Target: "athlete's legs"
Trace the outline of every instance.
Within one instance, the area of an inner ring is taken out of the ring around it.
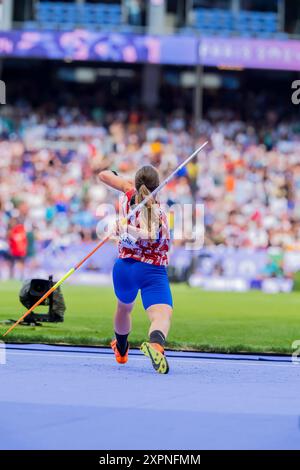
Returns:
[[[114,319],[114,323],[115,339],[111,341],[111,346],[115,354],[117,362],[124,364],[127,362],[128,358],[129,345],[128,342],[128,336],[131,330],[131,312],[134,306],[134,302],[130,303],[124,303],[118,300],[117,307]]]
[[[151,323],[149,330],[149,335],[151,338],[151,334],[155,331],[161,331],[164,335],[165,339],[167,337],[171,324],[171,319],[173,310],[171,306],[166,304],[156,304],[150,306],[146,311],[148,315],[149,319]]]
[[[134,302],[132,303],[126,304],[118,300],[117,305],[117,307],[114,319],[114,330],[117,334],[122,335],[127,335],[130,333],[131,329],[131,312],[134,306]]]
[[[128,350],[128,338],[131,328],[131,312],[133,308],[135,299],[138,292],[138,288],[135,284],[134,276],[132,274],[132,267],[133,263],[129,260],[118,259],[114,265],[113,274],[113,280],[115,293],[118,300],[117,307],[114,318],[114,329],[116,338],[111,344],[116,356],[118,362],[123,363],[127,362]],[[120,360],[119,354],[122,356]]]
[[[164,353],[165,342],[169,331],[172,313],[172,307],[167,304],[155,304],[148,307],[146,310],[151,323],[149,331],[149,342],[144,342],[141,346],[141,351],[150,358],[153,366],[156,371],[163,374],[167,374],[169,370],[169,365]]]
[[[149,332],[150,342],[159,344],[163,347],[170,328],[170,325],[173,308],[172,296],[168,278],[166,268],[162,266],[149,265],[140,263],[139,270],[140,270],[141,284],[141,293],[143,304],[151,323]]]
[[[149,331],[149,342],[145,342],[141,345],[141,349],[144,354],[150,358],[153,366],[157,372],[164,374],[168,373],[169,369],[168,363],[164,353],[166,338],[169,332],[173,307],[172,296],[169,284],[167,273],[165,268],[160,266],[154,266],[150,265],[142,268],[144,271],[143,281],[141,287],[141,292],[143,304],[151,323]]]

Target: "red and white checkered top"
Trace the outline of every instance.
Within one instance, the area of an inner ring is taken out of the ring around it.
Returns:
[[[119,258],[132,258],[139,261],[160,266],[168,266],[168,254],[170,243],[170,235],[167,217],[157,202],[159,213],[159,227],[156,239],[135,239],[126,232],[120,235],[119,246]],[[122,216],[126,218],[131,209],[130,203],[137,190],[133,189],[125,193],[121,207]],[[141,213],[137,212],[128,222],[128,225],[131,225],[137,228],[140,228],[139,218]]]

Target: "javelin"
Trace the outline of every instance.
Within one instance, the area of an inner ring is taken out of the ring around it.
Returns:
[[[86,262],[93,254],[109,240],[114,233],[113,229],[106,237],[97,244],[93,250],[76,265],[72,268],[54,285],[26,312],[4,333],[3,337],[7,335],[21,322],[38,306],[54,292],[57,288]],[[127,221],[134,215],[152,198],[164,187],[168,184],[171,179],[175,176],[177,172],[183,168],[189,162],[207,145],[208,141],[206,141],[185,160],[153,191],[136,206],[124,219],[124,221]]]

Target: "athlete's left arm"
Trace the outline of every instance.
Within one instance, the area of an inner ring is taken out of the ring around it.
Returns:
[[[112,188],[125,193],[129,191],[134,188],[134,186],[133,181],[129,180],[126,179],[118,175],[114,172],[109,170],[105,170],[100,172],[98,176],[99,176],[100,181],[104,183]]]

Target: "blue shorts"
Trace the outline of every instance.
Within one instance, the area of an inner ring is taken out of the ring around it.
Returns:
[[[141,296],[144,308],[146,309],[152,305],[159,304],[167,304],[173,307],[172,296],[169,284],[166,267],[153,265],[135,260],[131,258],[127,258],[125,259],[118,259],[115,263],[113,270],[113,281],[115,293],[118,299],[124,303],[131,303],[135,300],[139,290],[141,290]]]

